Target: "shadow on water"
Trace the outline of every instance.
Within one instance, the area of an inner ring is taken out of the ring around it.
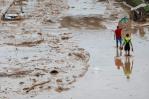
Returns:
[[[130,80],[131,73],[132,75],[133,64],[134,62],[131,56],[124,56],[124,58],[120,56],[123,56],[121,55],[122,53],[122,52],[118,50],[120,49],[116,49],[116,56],[114,58],[115,65],[118,70],[121,70],[122,69],[124,74],[128,80],[129,78]]]

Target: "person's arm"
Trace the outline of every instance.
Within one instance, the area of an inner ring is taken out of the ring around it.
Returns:
[[[133,52],[133,46],[131,40],[130,42],[132,50]]]
[[[116,39],[116,35],[114,30],[113,29],[114,35],[114,41]]]

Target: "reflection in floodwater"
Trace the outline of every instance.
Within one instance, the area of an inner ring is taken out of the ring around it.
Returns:
[[[123,66],[123,70],[125,75],[127,78],[128,79],[130,79],[130,76],[132,72],[133,66],[133,60],[130,61],[130,56],[126,56],[125,58],[125,62]]]
[[[132,60],[131,56],[125,56],[124,60],[123,61],[121,56],[120,58],[121,55],[119,55],[123,53],[120,51],[118,50],[120,49],[116,49],[116,56],[114,58],[115,65],[118,70],[120,70],[122,68],[125,76],[126,76],[127,79],[130,79],[130,76],[132,72],[133,66],[133,58]]]
[[[139,27],[139,33],[140,37],[144,37],[145,36],[145,32],[144,27]]]
[[[123,63],[120,57],[115,57],[115,65],[119,71],[120,67],[123,67]]]
[[[115,67],[116,65],[117,69],[121,69],[119,68],[123,66],[123,64],[120,57],[118,57],[122,55],[122,51],[120,49],[120,52],[118,48],[116,48],[116,55],[114,59],[115,63]]]
[[[122,56],[122,50],[117,48],[116,49],[116,57]]]

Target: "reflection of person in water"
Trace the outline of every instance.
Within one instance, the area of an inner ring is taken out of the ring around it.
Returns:
[[[132,72],[133,66],[133,59],[131,63],[130,61],[130,57],[128,56],[126,56],[125,60],[125,64],[123,65],[123,69],[124,73],[127,78],[128,79],[129,79]]]
[[[115,63],[115,67],[116,65],[117,69],[121,69],[119,68],[123,66],[123,62],[122,62],[120,57],[119,57],[121,54],[121,50],[119,54],[119,49],[117,47],[116,52],[116,57],[114,59]]]
[[[122,49],[120,49],[116,48],[116,57],[122,56]]]
[[[122,62],[120,57],[115,57],[115,65],[119,71],[120,67],[123,67],[123,62]]]

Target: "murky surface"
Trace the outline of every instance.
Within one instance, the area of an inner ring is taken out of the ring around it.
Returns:
[[[42,37],[47,41],[48,39],[51,40],[49,37],[45,37],[50,34],[54,35],[58,35],[62,32],[70,33],[73,41],[90,53],[90,66],[88,72],[86,73],[87,70],[82,74],[81,79],[79,79],[69,91],[63,92],[61,88],[56,88],[57,92],[61,92],[63,93],[56,93],[52,91],[43,91],[34,97],[30,97],[30,95],[24,96],[19,95],[13,98],[13,94],[9,94],[11,98],[9,99],[14,99],[19,98],[26,99],[26,97],[30,99],[79,99],[98,99],[96,98],[107,99],[111,98],[114,99],[148,99],[149,87],[149,80],[148,76],[149,72],[149,61],[148,63],[149,55],[148,51],[149,47],[149,27],[139,28],[134,29],[132,36],[132,41],[134,48],[134,52],[131,52],[132,57],[125,57],[124,52],[120,53],[120,51],[115,48],[115,43],[112,30],[116,28],[117,23],[120,18],[128,14],[119,6],[109,7],[112,5],[105,2],[96,2],[96,0],[68,0],[69,9],[67,8],[60,14],[58,14],[59,10],[60,9],[48,10],[50,12],[44,13],[47,12],[41,9],[37,9],[41,1],[29,0],[27,4],[23,6],[24,13],[29,13],[25,15],[27,15],[28,19],[21,22],[21,24],[10,22],[5,22],[1,25],[0,29],[9,33],[12,33],[9,31],[16,31],[12,28],[19,26],[16,37],[19,38],[15,40],[22,41],[17,43],[14,41],[10,41],[6,44],[14,43],[13,44],[23,47],[24,41],[36,38],[37,40],[31,43],[37,43],[38,40],[42,40],[40,34],[39,35],[36,33],[43,32]],[[41,45],[38,51],[35,46],[32,50],[28,49],[24,49],[18,53],[15,51],[11,51],[14,53],[10,53],[10,56],[15,56],[14,58],[18,59],[25,61],[30,61],[24,57],[22,53],[25,53],[28,57],[32,54],[38,56],[42,56],[37,53],[41,52],[44,57],[46,56],[50,47],[48,47],[45,45]],[[61,50],[63,53],[69,49],[71,44],[65,40],[68,37],[64,37],[64,43],[66,48]],[[9,49],[11,50],[5,51],[5,49],[1,49],[1,52],[5,53],[9,52],[12,50],[17,50],[13,47]],[[1,54],[1,56],[4,61],[4,63],[8,61],[4,57],[9,56],[6,54]],[[75,69],[69,68],[72,73],[71,69],[75,73],[81,69],[79,68]],[[63,64],[63,61],[59,61],[55,61],[59,64]],[[29,35],[29,31],[33,31],[33,35]],[[76,81],[65,78],[70,81],[71,83]],[[51,9],[56,8],[56,5],[54,5]],[[50,55],[57,53],[55,52],[48,54]],[[48,64],[48,60],[45,60],[45,63]],[[57,80],[58,83],[61,83],[61,80]],[[57,1],[53,0],[53,5]],[[60,58],[58,54],[55,58]],[[7,42],[7,37],[1,44],[6,40]],[[51,46],[55,46],[52,42]],[[41,12],[39,15],[36,13]],[[40,61],[36,63],[40,64]],[[41,16],[45,14],[42,18]],[[52,17],[54,19],[51,21]],[[74,55],[78,56],[76,53]],[[30,65],[32,63],[27,63]],[[8,63],[4,65],[9,65]],[[31,16],[31,19],[28,17]],[[64,33],[62,36],[65,36]],[[39,20],[37,23],[37,19]],[[28,47],[28,43],[26,43]],[[85,57],[79,55],[81,57]],[[21,34],[22,36],[18,35]],[[36,57],[33,58],[37,59]],[[43,42],[40,43],[43,44]],[[53,82],[55,84],[54,80]]]

